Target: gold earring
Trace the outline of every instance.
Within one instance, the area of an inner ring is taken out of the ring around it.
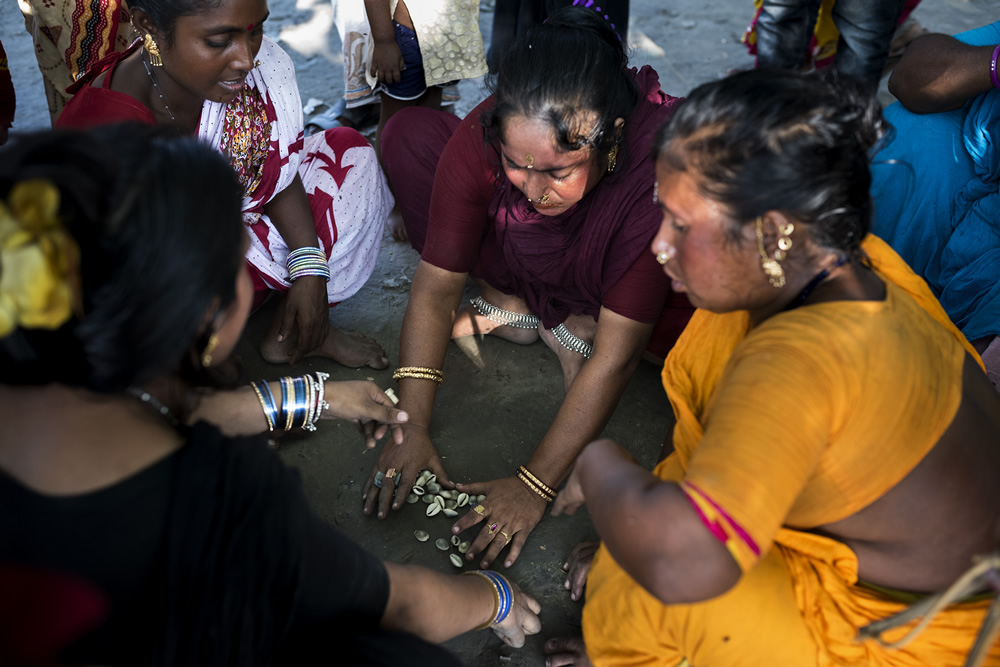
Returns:
[[[608,161],[607,172],[612,173],[615,171],[619,149],[619,144],[616,143],[609,151],[608,156]]]
[[[777,240],[777,248],[773,255],[775,260],[780,261],[784,260],[787,254],[787,251],[791,249],[793,242],[790,236],[794,229],[793,223],[787,222],[778,226],[780,236]]]
[[[219,344],[219,337],[214,331],[210,336],[201,357],[202,366],[207,369],[211,364],[213,360],[212,354]]]
[[[149,33],[146,33],[143,40],[143,45],[149,56],[150,65],[157,67],[162,66],[162,61],[158,47],[155,41]]]
[[[758,216],[756,220],[756,234],[759,254],[762,269],[767,276],[771,285],[776,288],[780,288],[784,286],[785,282],[785,275],[779,261],[767,255],[764,246],[762,227],[762,216]]]

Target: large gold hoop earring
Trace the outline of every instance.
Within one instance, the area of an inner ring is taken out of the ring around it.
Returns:
[[[780,288],[784,286],[785,282],[785,275],[782,267],[778,260],[769,256],[766,252],[764,246],[762,226],[763,221],[762,216],[758,216],[756,220],[755,228],[761,267],[773,287]],[[783,259],[784,251],[780,251]],[[790,248],[790,239],[788,239],[789,243]]]
[[[163,66],[162,60],[158,46],[150,33],[146,33],[143,39],[143,45],[149,56],[150,64],[155,67]]]
[[[213,332],[210,336],[201,357],[202,367],[207,368],[212,364],[213,360],[212,354],[219,344],[219,338],[216,332]]]

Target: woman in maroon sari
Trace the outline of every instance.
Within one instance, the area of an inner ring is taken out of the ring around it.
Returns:
[[[488,497],[452,527],[456,534],[482,521],[483,527],[467,556],[491,563],[508,543],[513,543],[505,563],[512,564],[582,447],[602,431],[646,349],[663,358],[691,314],[686,298],[675,296],[653,257],[644,251],[658,229],[659,214],[653,199],[653,165],[650,149],[653,133],[670,115],[677,100],[661,92],[655,71],[629,69],[621,40],[603,17],[590,9],[574,7],[561,10],[525,35],[501,63],[493,95],[462,120],[418,107],[399,113],[385,129],[383,155],[412,244],[423,256],[415,274],[401,334],[399,379],[401,406],[412,416],[401,444],[387,443],[365,488],[365,511],[383,518],[403,503],[420,469],[431,468],[444,486],[451,486],[427,430],[449,338],[488,333],[525,345],[541,337],[559,357],[568,392],[549,430],[530,459],[510,478],[458,486],[463,491]],[[482,295],[459,309],[468,274],[476,281]]]

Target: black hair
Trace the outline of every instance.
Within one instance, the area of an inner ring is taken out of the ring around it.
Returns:
[[[128,5],[131,10],[140,9],[146,13],[155,28],[163,33],[167,38],[169,46],[172,41],[177,20],[182,17],[199,14],[219,7],[221,0],[129,0]]]
[[[870,154],[889,129],[876,98],[861,84],[832,72],[809,74],[757,68],[697,87],[658,133],[654,147],[657,157],[678,170],[693,169],[703,194],[725,206],[736,223],[730,238],[740,238],[741,226],[774,209],[808,225],[814,240],[821,246],[859,258],[861,241],[870,229],[872,216]]]
[[[614,125],[617,118],[628,119],[640,99],[639,87],[628,67],[628,57],[621,39],[608,22],[594,10],[581,7],[566,7],[553,13],[546,22],[533,27],[518,39],[503,57],[496,74],[487,84],[496,101],[493,109],[481,116],[487,142],[496,145],[502,137],[507,120],[517,116],[543,120],[552,126],[560,149],[571,151],[590,146],[604,154],[621,140]],[[595,113],[597,122],[591,127],[580,128],[581,113]]]
[[[225,157],[192,139],[178,137],[166,129],[142,125],[119,125],[83,132],[60,130],[18,138],[0,152],[0,199],[6,199],[14,184],[30,179],[46,179],[60,191],[59,220],[79,248],[79,294],[81,311],[56,330],[20,327],[0,342],[0,383],[34,385],[54,382],[110,393],[172,373],[194,384],[202,377],[196,354],[209,339],[204,320],[214,302],[223,310],[234,301],[237,272],[243,268],[245,233],[240,216],[242,189]]]

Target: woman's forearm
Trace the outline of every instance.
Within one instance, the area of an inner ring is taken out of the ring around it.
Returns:
[[[300,177],[296,175],[293,181],[283,190],[275,195],[264,207],[264,211],[269,217],[275,228],[281,236],[289,250],[304,247],[320,247],[312,214],[307,195]]]
[[[438,643],[483,625],[493,618],[495,596],[492,586],[480,576],[460,576],[440,574],[422,567],[385,563],[390,578],[390,596],[381,624],[384,628],[409,632],[431,642]]]
[[[994,46],[981,47],[968,45],[950,36],[941,34],[929,34],[917,38],[911,43],[889,79],[889,89],[907,109],[916,113],[931,113],[945,111],[961,107],[968,99],[992,88],[990,70]]]
[[[554,488],[558,487],[568,474],[577,456],[586,444],[598,437],[610,419],[640,360],[653,326],[632,321],[605,310],[601,315],[595,340],[594,355],[583,366],[566,395],[551,426],[526,465],[532,473]]]
[[[455,314],[459,305],[467,274],[452,273],[421,261],[415,271],[409,299],[403,320],[400,342],[400,367],[424,367],[442,370]],[[399,408],[407,411],[410,417],[408,427],[428,427],[438,384],[431,380],[401,378],[399,382]]]

